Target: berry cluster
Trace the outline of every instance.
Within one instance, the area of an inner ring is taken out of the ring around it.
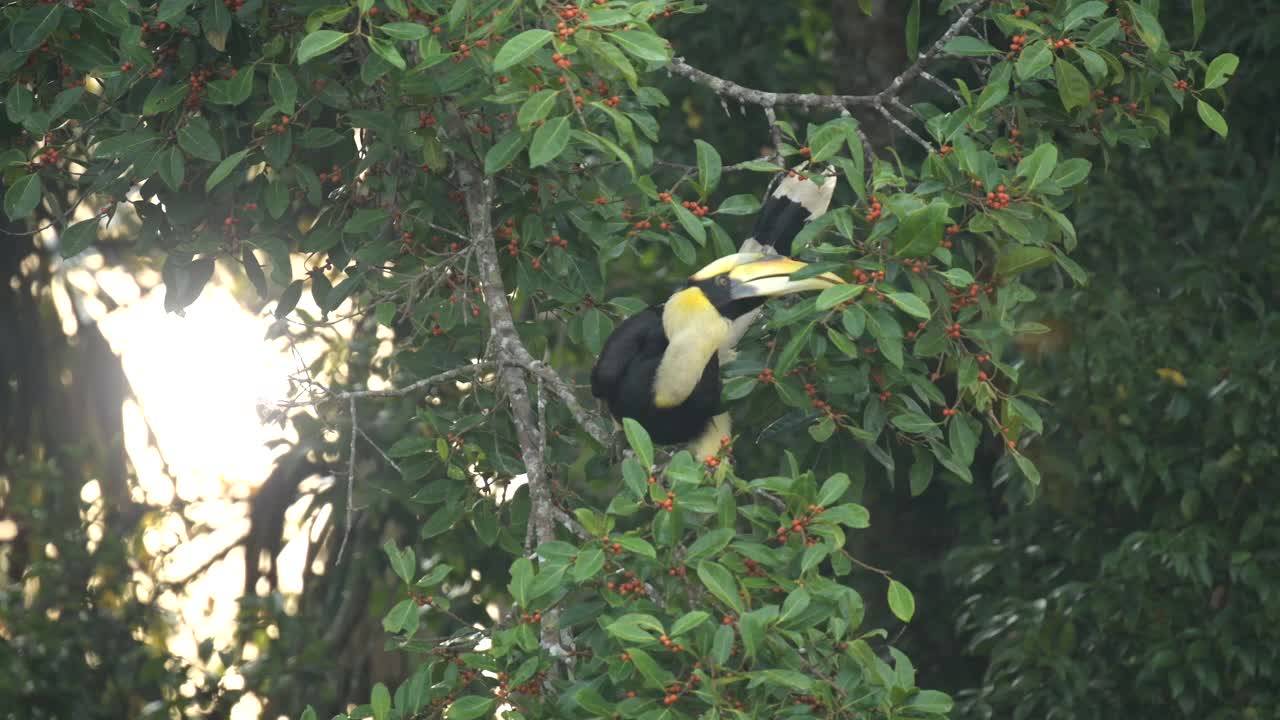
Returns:
[[[685,201],[680,204],[698,217],[703,217],[710,212],[710,208],[705,205],[701,205],[692,201]]]
[[[988,192],[986,195],[986,205],[991,208],[996,210],[1008,208],[1010,201],[1010,197],[1004,185],[998,185],[994,192]]]
[[[673,643],[667,635],[662,634],[659,639],[661,643],[668,649],[674,652],[681,652],[686,648],[679,644]],[[670,690],[668,692],[679,692],[678,689]],[[679,688],[677,684],[674,688]]]
[[[868,284],[885,280],[885,271],[881,270],[876,270],[868,272],[861,269],[855,269],[854,274],[855,281],[859,284]]]
[[[668,491],[667,494],[666,499],[658,502],[657,505],[668,512],[672,512],[674,508],[676,496],[675,491]]]
[[[28,172],[34,173],[42,167],[54,165],[60,160],[60,152],[55,148],[47,148],[38,155],[33,160],[28,163]]]
[[[1026,35],[1020,35],[1014,35],[1011,39],[1009,56],[1011,57],[1016,56],[1021,53],[1028,39]]]
[[[606,588],[616,592],[623,596],[643,594],[644,590],[644,583],[636,577],[634,571],[625,571],[623,574],[626,579],[620,584],[610,581],[606,584]],[[625,661],[630,661],[630,656],[624,652],[622,659]]]
[[[1183,92],[1187,92],[1189,89],[1189,84],[1187,80],[1183,79],[1179,79],[1173,83],[1174,89]]]
[[[946,333],[949,338],[954,339],[960,339],[962,336],[962,326],[958,321],[946,327]]]
[[[868,222],[874,222],[880,218],[882,214],[882,206],[879,200],[873,199],[870,206],[870,210],[865,217]]]
[[[556,24],[556,32],[561,42],[567,42],[571,36],[575,34],[576,29],[569,24],[578,24],[589,19],[587,13],[582,9],[575,7],[566,7],[558,13],[562,20]]]
[[[1055,41],[1052,37],[1047,40],[1053,49],[1058,50],[1065,48],[1075,48],[1076,46],[1075,41],[1069,38],[1060,39]]]
[[[806,513],[798,516],[788,524],[784,522],[776,531],[776,539],[781,543],[785,543],[791,534],[798,534],[806,537],[806,529],[813,521],[816,516],[821,514],[825,511],[824,507],[817,505],[809,505]],[[817,544],[816,538],[804,537],[807,545]]]
[[[814,714],[820,714],[825,706],[820,699],[813,695],[805,694],[803,695],[797,695],[795,699],[795,704],[800,705],[809,705]]]

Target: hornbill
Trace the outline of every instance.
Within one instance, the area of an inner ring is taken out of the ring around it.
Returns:
[[[721,413],[721,363],[733,359],[733,348],[768,298],[809,290],[819,290],[845,281],[830,273],[795,281],[789,276],[807,265],[789,258],[792,241],[807,221],[825,212],[835,185],[834,176],[823,174],[810,180],[790,172],[770,186],[752,237],[743,243],[744,252],[720,258],[698,271],[662,305],[654,305],[624,321],[608,338],[591,372],[592,395],[605,400],[614,418],[633,418],[645,428],[653,441],[663,444],[688,443],[697,458],[715,454],[722,438],[730,434],[728,413]]]

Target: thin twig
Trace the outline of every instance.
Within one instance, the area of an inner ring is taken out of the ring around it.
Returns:
[[[935,76],[927,72],[922,71],[919,76],[928,82],[932,83],[949,94],[957,104],[963,106],[965,103],[961,94],[956,90]]]
[[[877,105],[876,110],[888,121],[894,126],[914,141],[919,144],[928,152],[935,152],[932,144],[925,140],[904,123],[898,119],[883,105]]]
[[[337,556],[337,562],[341,562],[348,542],[351,530],[351,519],[353,500],[353,491],[356,462],[356,449],[359,430],[356,409],[356,398],[351,396],[348,400],[352,426],[347,477],[346,482],[346,508],[343,535]]]

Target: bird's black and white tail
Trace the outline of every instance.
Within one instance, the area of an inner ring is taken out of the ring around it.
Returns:
[[[795,171],[779,174],[769,186],[755,224],[753,234],[742,243],[740,250],[744,252],[764,252],[787,256],[793,255],[793,241],[808,222],[824,214],[829,207],[837,182],[834,168],[829,166],[821,173],[804,177],[803,172],[807,163],[797,167]]]

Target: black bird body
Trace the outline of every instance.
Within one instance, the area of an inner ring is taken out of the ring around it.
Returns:
[[[835,177],[823,175],[820,182],[789,174],[771,184],[752,236],[741,245],[744,252],[714,261],[691,277],[686,287],[673,294],[665,303],[649,307],[624,321],[608,338],[591,372],[592,395],[604,401],[615,418],[632,418],[644,427],[654,442],[665,444],[689,443],[697,458],[715,453],[722,437],[729,434],[729,415],[722,412],[720,366],[734,356],[733,348],[767,298],[806,290],[821,289],[843,280],[828,274],[795,282],[788,276],[805,265],[787,258],[794,238],[808,220],[826,211]]]
[[[722,386],[718,356],[712,356],[687,399],[678,406],[660,408],[654,402],[652,381],[657,375],[658,367],[669,344],[662,327],[663,306],[657,304],[625,320],[609,337],[593,369],[591,381],[593,395],[604,400],[613,416],[633,418],[647,429],[653,441],[662,444],[685,443],[695,439],[706,430],[707,419],[720,412]],[[635,382],[634,378],[649,378],[648,382]]]

